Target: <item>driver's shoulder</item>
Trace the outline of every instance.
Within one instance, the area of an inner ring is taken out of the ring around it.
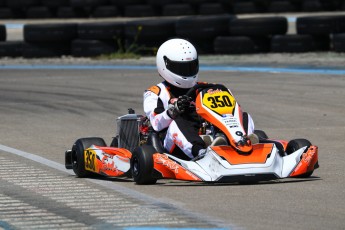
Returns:
[[[154,85],[152,86],[151,86],[144,91],[147,92],[151,92],[157,95],[158,97],[159,93],[160,95],[161,89],[158,85]]]

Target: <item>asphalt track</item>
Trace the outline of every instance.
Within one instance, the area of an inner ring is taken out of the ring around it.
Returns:
[[[118,229],[141,229],[142,225],[160,229],[175,228],[284,229],[344,229],[345,225],[344,141],[345,137],[345,74],[314,73],[308,72],[252,71],[203,69],[200,74],[200,81],[223,83],[230,88],[244,109],[250,113],[255,120],[256,128],[265,130],[270,137],[282,139],[306,138],[319,147],[319,167],[310,179],[291,179],[255,184],[229,184],[215,185],[167,180],[163,180],[152,186],[137,186],[130,180],[78,179],[63,169],[64,153],[78,137],[97,136],[103,137],[109,144],[115,132],[115,118],[127,112],[127,108],[134,108],[138,114],[142,114],[142,90],[161,80],[154,69],[68,68],[37,68],[30,66],[25,68],[0,68],[0,229],[36,229],[40,227],[46,229],[101,229],[106,227]]]

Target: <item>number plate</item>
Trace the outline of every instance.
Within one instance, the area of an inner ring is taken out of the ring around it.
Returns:
[[[217,113],[220,115],[227,114],[233,114],[236,102],[235,98],[227,91],[217,90],[219,89],[213,90],[215,89],[209,89],[204,95],[202,100],[204,105],[208,108]]]
[[[93,172],[97,172],[98,168],[97,170],[96,157],[96,152],[94,150],[88,149],[86,151],[85,149],[84,155],[85,169]]]

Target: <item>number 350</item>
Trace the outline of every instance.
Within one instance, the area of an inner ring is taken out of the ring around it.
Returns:
[[[231,107],[233,106],[229,97],[225,95],[223,96],[219,96],[209,97],[208,100],[209,101],[211,102],[211,108],[226,107]]]

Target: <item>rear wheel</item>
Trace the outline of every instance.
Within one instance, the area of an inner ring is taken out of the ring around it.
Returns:
[[[88,138],[81,138],[76,141],[73,145],[72,150],[72,160],[73,158],[72,166],[74,173],[79,177],[87,177],[92,175],[95,174],[91,172],[86,170],[85,167],[84,154],[84,150],[88,148],[92,145],[102,146],[106,146],[106,145],[105,141],[101,138],[95,137],[92,137]]]
[[[132,176],[136,184],[155,184],[157,180],[157,179],[152,177],[153,169],[153,155],[156,151],[154,147],[149,145],[142,145],[144,146],[140,146],[135,149],[132,155],[131,162],[131,166]]]

